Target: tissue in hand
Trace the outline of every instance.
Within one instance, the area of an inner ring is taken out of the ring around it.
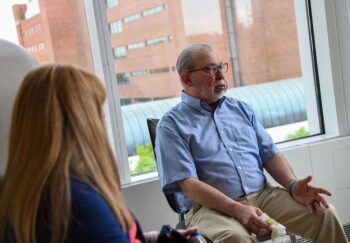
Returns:
[[[266,213],[264,213],[260,216],[260,220],[261,219],[269,224],[269,226],[272,231],[271,236],[272,240],[273,240],[284,235],[286,235],[286,230],[285,226],[282,225],[273,219],[269,217]]]

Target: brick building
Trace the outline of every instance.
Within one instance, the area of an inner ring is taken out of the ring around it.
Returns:
[[[122,0],[106,0],[107,13],[120,96],[122,104],[127,104],[177,96],[180,94],[181,87],[175,67],[176,58],[182,49],[193,42],[211,43],[220,53],[224,60],[230,64],[229,70],[226,76],[230,87],[255,84],[296,77],[301,75],[294,6],[294,0],[279,1],[271,0],[246,0],[242,1],[230,0],[153,0],[146,1],[140,0],[129,1]],[[57,0],[30,0],[28,5],[14,5],[13,10],[16,19],[19,42],[33,53],[39,62],[68,62],[77,64],[86,68],[92,69],[90,50],[82,0],[73,1]],[[38,4],[38,14],[26,17],[27,7]]]
[[[67,62],[75,64],[90,70],[92,70],[92,60],[88,37],[87,27],[85,17],[84,9],[81,1],[47,0],[29,0],[28,4],[14,5],[13,12],[15,17],[17,32],[19,40],[19,44],[28,49],[40,63],[63,63]]]

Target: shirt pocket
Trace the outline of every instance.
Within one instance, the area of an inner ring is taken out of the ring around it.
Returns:
[[[257,143],[255,130],[253,128],[249,127],[242,127],[238,128],[235,128],[233,129],[232,134],[236,144],[241,147],[244,147],[248,149],[256,149],[257,147]]]

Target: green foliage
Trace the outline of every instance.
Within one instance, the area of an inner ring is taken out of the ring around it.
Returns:
[[[299,138],[304,137],[309,135],[309,131],[308,131],[303,127],[300,128],[296,130],[292,133],[288,133],[286,137],[286,140],[290,140]]]
[[[155,159],[153,151],[153,148],[151,143],[148,143],[144,145],[140,145],[136,146],[136,153],[139,157],[139,160],[137,165],[135,169],[131,171],[131,174],[134,175],[139,173],[148,172],[156,170],[156,166]]]

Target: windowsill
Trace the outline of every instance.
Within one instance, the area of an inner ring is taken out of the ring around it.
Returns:
[[[344,137],[350,135],[346,135],[338,136],[322,134],[322,135],[313,136],[300,139],[293,141],[284,142],[277,144],[278,149],[282,151],[284,151],[298,147],[326,141],[333,140],[332,139]],[[154,172],[146,173],[134,176],[132,176],[131,181],[132,182],[124,183],[121,188],[126,188],[154,181],[159,180],[159,178],[158,174],[155,170]]]
[[[131,182],[125,183],[123,183],[122,188],[125,188],[135,186],[140,184],[147,183],[152,181],[159,180],[158,172],[154,171],[155,172],[144,173],[139,175],[133,176],[131,178]]]
[[[350,135],[332,135],[323,134],[319,135],[311,136],[307,137],[292,141],[282,142],[277,144],[278,150],[279,148],[282,152],[283,151],[297,147],[308,145],[321,142],[327,141],[338,138],[344,137]]]

